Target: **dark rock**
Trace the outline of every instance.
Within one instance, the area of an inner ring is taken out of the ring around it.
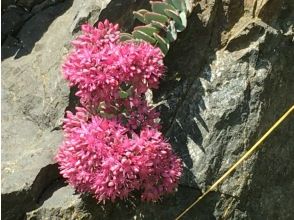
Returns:
[[[219,3],[211,2],[213,8],[208,11],[207,7],[198,8],[198,13],[201,20],[208,12],[212,21],[208,22],[191,18],[189,27],[181,36],[168,55],[166,60],[169,68],[169,75],[155,95],[157,101],[166,103],[160,107],[164,128],[172,144],[183,158],[186,166],[186,173],[181,184],[199,187],[202,191],[206,189],[232,165],[270,126],[281,115],[294,103],[294,97],[288,94],[294,94],[294,78],[292,61],[294,45],[293,40],[293,32],[284,35],[282,29],[276,29],[266,23],[261,19],[252,17],[244,12],[236,24],[230,26],[224,25],[220,27],[218,16],[223,16],[225,8]],[[294,170],[287,160],[293,157],[292,142],[294,131],[292,125],[293,117],[288,119],[283,127],[279,128],[281,140],[285,141],[282,151],[273,146],[281,146],[280,142],[274,136],[269,138],[264,145],[265,153],[259,152],[246,161],[239,169],[219,187],[218,191],[222,196],[215,208],[214,213],[215,218],[244,219],[291,219],[294,215],[293,210],[289,207],[294,205],[293,199],[287,199],[289,188],[293,189],[294,176],[288,174]],[[281,177],[285,180],[280,186],[273,186]],[[272,158],[275,154],[279,162],[272,163],[268,158]],[[285,173],[281,174],[278,167],[284,167]],[[289,17],[285,17],[280,22],[288,21]],[[266,172],[270,180],[265,177],[262,172]],[[277,17],[282,17],[277,10]],[[277,198],[280,205],[275,205]],[[214,15],[210,12],[215,10]]]
[[[15,5],[15,1],[17,0],[5,0],[1,1],[1,13],[5,12],[9,7],[10,6],[11,6]]]
[[[1,30],[2,28],[1,35],[2,43],[4,42],[8,35],[12,35],[16,33],[22,26],[26,20],[27,20],[30,15],[29,13],[22,8],[17,6],[11,6],[2,14],[1,19]]]
[[[28,9],[26,10],[31,10],[31,8],[35,5],[41,4],[41,3],[45,1],[46,0],[17,0],[16,3],[18,5],[22,7]],[[54,1],[56,0],[52,0]]]
[[[118,0],[113,0],[111,1],[110,1],[108,6],[103,10],[102,9],[101,13],[99,17],[99,20],[103,20],[107,19],[112,22],[118,23],[120,26],[122,31],[127,32],[131,32],[135,24],[136,26],[137,22],[138,21],[134,19],[133,15],[133,11],[135,11],[143,8],[147,9],[151,9],[150,8],[149,0],[124,0],[126,1]]]
[[[15,38],[11,36],[7,36],[7,37],[2,45],[1,50],[1,59],[5,59],[5,58],[13,56],[17,53],[21,46],[21,44],[18,39]]]

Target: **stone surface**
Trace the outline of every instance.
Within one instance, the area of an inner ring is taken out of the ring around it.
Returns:
[[[223,1],[223,5],[216,1],[210,1],[210,8],[205,4],[201,4],[195,9],[199,19],[192,20],[188,28],[171,50],[166,59],[170,74],[160,87],[160,91],[156,94],[157,100],[165,103],[160,108],[165,131],[171,142],[178,152],[184,159],[187,172],[181,184],[198,187],[203,191],[211,185],[219,177],[271,126],[294,102],[294,81],[292,60],[294,45],[293,25],[288,24],[293,17],[294,4],[290,1],[280,1],[282,11],[276,10],[274,17],[254,17],[254,13],[246,9],[252,7],[245,2],[243,12],[233,11],[235,5],[239,5],[239,1]],[[294,132],[292,115],[279,130],[280,137],[272,135],[263,146],[263,149],[249,159],[229,178],[218,188],[218,193],[221,197],[214,210],[215,219],[291,219],[294,215],[294,211],[289,207],[294,205],[294,201],[287,197],[289,190],[293,190],[294,176],[288,173],[294,173],[294,168],[288,160],[294,157],[293,146]],[[259,5],[256,10],[265,11],[269,4]],[[275,204],[278,199],[280,205]]]
[[[177,192],[165,198],[160,202],[156,203],[141,203],[139,200],[132,198],[128,201],[115,203],[97,204],[94,200],[87,196],[82,197],[75,195],[73,190],[68,186],[56,190],[49,199],[45,201],[41,207],[37,209],[27,213],[26,217],[31,220],[36,219],[74,219],[76,220],[89,219],[93,220],[98,219],[113,219],[117,220],[124,219],[174,219],[178,213],[190,204],[197,195],[201,194],[197,190],[182,186],[178,190]],[[203,219],[212,218],[212,213],[208,213],[203,209],[205,204],[205,210],[209,209],[207,200],[203,202],[205,203],[200,206],[201,210],[194,210],[186,216],[190,217],[194,215],[200,216]],[[217,201],[208,201],[213,205]]]
[[[56,150],[62,139],[62,133],[60,129],[61,120],[68,105],[70,93],[59,71],[63,57],[67,52],[72,35],[68,28],[72,23],[80,8],[81,2],[66,1],[41,10],[24,23],[16,35],[19,45],[12,45],[8,43],[3,46],[8,55],[16,54],[2,61],[2,147],[1,151],[2,159],[2,181],[1,185],[2,201],[2,215],[4,219],[18,219],[24,216],[25,212],[38,207],[39,200],[45,190],[53,183],[60,178],[54,160]],[[101,7],[105,7],[105,2],[100,2]]]
[[[14,6],[9,8],[2,14],[1,27],[2,31],[1,32],[1,42],[4,42],[8,35],[12,35],[20,29],[25,21],[29,16],[29,13],[22,8],[17,6]]]
[[[165,60],[169,72],[161,83],[160,89],[154,92],[154,102],[159,104],[163,129],[176,151],[184,159],[185,173],[177,192],[156,203],[142,203],[135,198],[117,203],[98,204],[88,196],[76,194],[72,188],[63,184],[53,160],[54,155],[61,140],[60,121],[66,108],[71,109],[75,104],[73,91],[69,91],[59,73],[60,63],[70,47],[69,41],[78,33],[80,25],[87,21],[93,24],[106,18],[121,25],[123,30],[130,31],[135,24],[131,15],[133,10],[149,7],[147,1],[123,0],[108,0],[102,1],[89,0],[85,1],[21,1],[27,4],[34,2],[30,7],[30,19],[20,19],[21,28],[6,33],[6,39],[2,47],[4,58],[2,66],[2,219],[173,219],[190,204],[233,164],[294,102],[294,67],[293,63],[294,51],[294,2],[290,0],[255,1],[247,0],[199,0],[189,20],[188,27],[173,45]],[[294,165],[292,161],[294,154],[294,115],[292,114],[265,142],[260,150],[239,167],[215,192],[211,193],[185,215],[182,219],[294,219],[294,201],[291,195],[294,189]]]

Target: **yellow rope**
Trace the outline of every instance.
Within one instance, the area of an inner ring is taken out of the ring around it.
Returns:
[[[176,220],[178,220],[185,214],[195,205],[201,200],[210,192],[213,190],[226,178],[246,159],[250,156],[271,133],[274,129],[280,125],[290,114],[294,109],[294,105],[274,124],[252,147],[232,166],[232,167],[215,182],[210,188],[206,191],[194,202],[177,217]]]

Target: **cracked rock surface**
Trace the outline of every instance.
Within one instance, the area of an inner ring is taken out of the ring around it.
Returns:
[[[61,121],[66,109],[72,109],[76,100],[60,74],[60,64],[70,49],[70,41],[78,34],[80,25],[87,21],[93,24],[106,18],[113,22],[118,22],[125,31],[130,31],[135,23],[132,19],[132,10],[150,7],[147,0],[66,0],[18,0],[20,1],[2,1],[2,150],[2,180],[1,184],[2,208],[2,218],[10,220],[31,219],[173,219],[221,176],[294,102],[294,4],[292,0],[253,1],[241,0],[199,0],[189,20],[188,27],[172,46],[165,60],[168,71],[159,88],[153,95],[153,101],[158,104],[164,132],[176,151],[184,161],[185,171],[178,190],[157,203],[142,203],[135,199],[114,203],[98,204],[87,195],[79,195],[60,178],[54,158],[57,149],[62,140]],[[294,219],[294,162],[294,113],[262,144],[261,149],[240,166],[216,191],[211,193],[200,203],[188,212],[182,219]]]

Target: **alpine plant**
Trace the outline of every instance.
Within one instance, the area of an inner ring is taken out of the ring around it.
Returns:
[[[82,35],[72,42],[73,49],[67,57],[62,67],[62,72],[70,87],[77,87],[76,96],[80,98],[81,107],[76,107],[75,113],[68,111],[63,123],[64,139],[56,157],[61,174],[71,186],[81,193],[89,193],[100,202],[104,202],[108,200],[126,199],[135,192],[139,192],[143,201],[156,201],[166,194],[173,192],[176,188],[182,173],[182,162],[173,152],[171,146],[159,131],[160,127],[158,120],[159,114],[147,103],[145,94],[148,89],[156,89],[166,69],[163,63],[164,54],[159,49],[144,41],[120,41],[119,27],[106,20],[96,27],[86,24],[82,26]]]

